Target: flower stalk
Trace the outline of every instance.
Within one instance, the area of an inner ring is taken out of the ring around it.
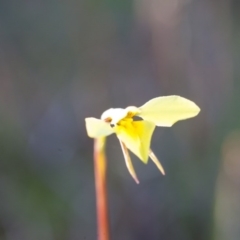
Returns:
[[[106,166],[105,147],[105,143],[106,139],[107,138],[104,137],[100,138],[95,138],[94,141],[94,165],[95,179],[96,199],[97,221],[98,235],[97,239],[100,240],[109,240],[109,226],[107,197],[106,176]]]

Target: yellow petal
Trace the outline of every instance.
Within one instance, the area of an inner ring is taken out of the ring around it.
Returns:
[[[175,122],[196,116],[199,113],[200,109],[195,103],[185,98],[178,96],[168,96],[164,97],[158,97],[153,99],[149,101],[139,108],[141,112],[137,115],[139,116],[145,120],[149,121],[157,125],[158,126],[163,126],[168,127],[172,126]]]
[[[113,133],[114,133],[114,131],[109,124],[99,119],[93,118],[85,118],[87,132],[89,137],[94,138],[104,137],[109,135]]]
[[[149,156],[156,165],[162,174],[165,175],[165,171],[164,171],[163,167],[158,159],[152,151],[150,148]]]
[[[126,164],[127,167],[130,174],[138,185],[139,181],[137,177],[136,173],[132,164],[132,162],[125,144],[121,141],[120,142],[120,143],[123,153]]]
[[[135,121],[131,122],[126,122],[126,124],[119,124],[121,125],[114,128],[116,132],[117,136],[127,147],[129,149],[136,155],[145,163],[147,163],[150,146],[151,139],[155,126],[153,123],[145,121]]]

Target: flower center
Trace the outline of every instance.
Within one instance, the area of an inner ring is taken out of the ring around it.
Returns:
[[[102,114],[101,119],[106,122],[108,123],[113,127],[117,125],[120,126],[125,126],[131,124],[132,121],[134,120],[133,117],[140,112],[138,108],[133,106],[130,106],[125,109],[119,108],[112,108],[107,110]]]

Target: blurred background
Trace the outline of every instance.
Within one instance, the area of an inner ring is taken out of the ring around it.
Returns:
[[[189,98],[200,106],[201,112],[198,117],[177,123],[171,128],[157,128],[152,139],[152,148],[161,161],[166,171],[166,177],[162,176],[152,162],[146,165],[131,155],[141,185],[136,185],[127,170],[119,144],[115,136],[109,136],[107,143],[108,167],[107,171],[111,233],[113,240],[240,240],[240,67],[240,2],[236,0],[65,0],[58,1],[28,0],[2,0],[0,4],[0,240],[93,240],[97,237],[93,161],[93,142],[86,134],[84,117],[100,117],[102,112],[111,107],[139,106],[154,97],[174,94]]]

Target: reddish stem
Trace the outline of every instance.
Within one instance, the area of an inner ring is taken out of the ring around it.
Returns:
[[[104,151],[105,145],[105,138],[99,138],[94,140],[94,162],[95,178],[96,200],[97,216],[98,236],[97,240],[109,240],[109,223],[108,216],[107,199],[106,178],[106,166],[105,149]]]

